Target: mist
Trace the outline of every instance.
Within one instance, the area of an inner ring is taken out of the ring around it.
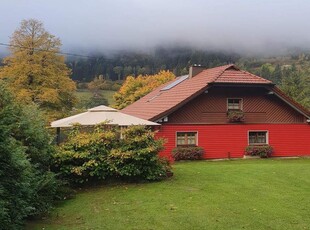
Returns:
[[[310,15],[310,2],[306,0],[285,1],[275,0],[221,0],[217,1],[197,0],[152,0],[148,1],[138,0],[65,0],[44,1],[40,0],[6,0],[1,2],[0,15],[1,26],[0,31],[0,42],[8,44],[11,35],[23,19],[35,18],[43,22],[47,31],[60,38],[63,44],[62,50],[68,52],[76,52],[84,54],[95,52],[113,52],[123,50],[127,50],[143,52],[148,52],[159,46],[170,47],[181,46],[213,51],[234,52],[246,55],[269,55],[282,54],[294,49],[310,50],[310,31],[309,27]],[[0,47],[0,55],[7,51],[4,47]]]

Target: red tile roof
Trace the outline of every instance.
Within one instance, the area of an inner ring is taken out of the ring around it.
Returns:
[[[266,85],[273,86],[272,82],[260,77],[254,75],[245,71],[240,70],[232,64],[231,65],[227,65],[204,70],[195,76],[187,79],[176,85],[169,90],[161,91],[161,89],[175,81],[175,79],[161,86],[132,104],[123,109],[122,112],[144,119],[155,121],[165,116],[179,108],[198,95],[205,91],[211,83],[215,83],[222,84],[220,83],[237,84]]]

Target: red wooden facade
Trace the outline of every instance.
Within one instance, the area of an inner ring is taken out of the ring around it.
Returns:
[[[268,131],[268,143],[274,148],[274,152],[272,156],[303,156],[310,155],[310,125],[306,124],[231,124],[215,125],[205,124],[206,125],[198,124],[200,125],[163,124],[157,134],[157,136],[166,139],[165,150],[161,152],[161,156],[171,159],[171,150],[176,147],[176,132],[185,131],[198,132],[197,136],[198,140],[197,144],[205,149],[205,153],[204,157],[207,159],[224,158],[242,158],[244,155],[245,148],[248,144],[248,131]]]

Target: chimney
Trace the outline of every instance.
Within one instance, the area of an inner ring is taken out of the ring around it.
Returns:
[[[194,64],[194,65],[189,68],[189,79],[190,79],[195,76],[201,72],[206,68],[204,67],[203,66]]]

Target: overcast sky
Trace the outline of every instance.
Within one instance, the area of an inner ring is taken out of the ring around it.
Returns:
[[[63,44],[62,51],[78,51],[83,52],[91,50],[104,51],[110,50],[131,49],[147,50],[160,45],[189,45],[199,48],[246,52],[276,52],[285,50],[292,47],[310,48],[310,0],[179,0],[1,0],[0,9],[0,43],[8,43],[11,35],[23,19],[35,18],[43,22],[47,30],[61,39]],[[0,54],[6,48],[0,47]]]

